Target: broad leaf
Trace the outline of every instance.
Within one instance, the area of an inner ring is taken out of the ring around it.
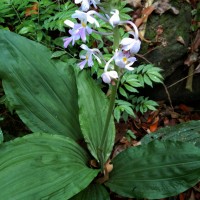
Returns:
[[[105,137],[103,135],[103,131],[105,123],[108,110],[108,100],[104,94],[97,85],[92,79],[86,71],[81,71],[77,77],[77,82],[79,98],[79,118],[82,132],[84,136],[86,142],[91,153],[98,161],[102,161],[101,164],[104,164],[107,160],[111,152],[114,143],[115,131],[114,122],[113,118],[111,118],[107,133]]]
[[[200,149],[189,143],[166,141],[161,142],[155,141],[145,145],[130,148],[117,155],[113,160],[113,164],[114,168],[110,174],[110,178],[106,184],[111,190],[123,196],[128,197],[132,197],[154,199],[158,199],[173,196],[184,191],[190,187],[195,185],[199,181],[200,177]]]
[[[25,124],[34,132],[58,133],[70,137],[74,139],[78,139],[82,137],[79,124],[78,115],[77,89],[73,70],[71,66],[66,66],[69,64],[51,60],[51,52],[46,47],[11,32],[0,30],[0,78],[3,79],[3,86],[8,100],[11,105],[16,111]]]
[[[4,139],[3,133],[1,129],[0,130],[0,144],[3,143]]]
[[[70,199],[71,200],[110,200],[110,199],[109,195],[110,196],[105,187],[99,184],[93,183],[91,184],[85,189]]]
[[[190,121],[186,123],[182,123],[175,126],[168,127],[162,128],[155,132],[150,134],[145,135],[141,140],[142,145],[150,142],[155,140],[159,140],[163,141],[167,140],[176,141],[189,142],[194,144],[199,147],[200,147],[200,121]]]
[[[83,190],[94,178],[97,174],[98,170],[88,168],[87,165],[89,158],[84,150],[75,142],[72,139],[59,135],[42,134],[36,133],[37,134],[28,135],[22,138],[18,138],[11,142],[5,143],[0,146],[0,175],[1,195],[1,199],[13,199],[18,200],[27,199],[31,200],[40,199],[68,199]]]

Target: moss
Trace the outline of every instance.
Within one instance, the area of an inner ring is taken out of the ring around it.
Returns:
[[[145,38],[154,42],[156,41],[156,31],[160,24],[163,28],[163,32],[161,36],[164,42],[166,42],[166,46],[156,43],[155,44],[156,49],[147,54],[146,58],[152,62],[156,65],[159,66],[165,70],[165,77],[170,75],[173,71],[175,69],[181,64],[180,61],[187,51],[187,46],[189,43],[189,36],[191,17],[191,8],[189,4],[184,2],[180,3],[180,1],[173,1],[173,5],[180,11],[178,15],[173,14],[170,10],[161,15],[154,13],[149,17],[147,25],[146,30]],[[142,54],[147,52],[151,48],[148,43],[143,42],[141,51],[139,52]],[[176,41],[178,36],[180,36],[185,40],[186,46],[183,45]]]

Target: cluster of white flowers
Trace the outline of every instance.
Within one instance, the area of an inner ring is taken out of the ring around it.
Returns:
[[[95,8],[97,8],[97,6],[100,2],[100,0],[75,0],[75,4],[81,4],[81,10],[76,10],[72,17],[78,19],[79,23],[74,24],[71,20],[65,20],[65,24],[71,28],[69,31],[70,37],[64,38],[64,47],[67,48],[70,43],[75,44],[75,41],[80,39],[84,42],[86,42],[86,36],[91,34],[94,30],[87,24],[95,25],[96,28],[100,26],[98,22],[94,17],[94,15],[111,24],[111,26],[115,27],[119,25],[128,24],[132,26],[134,31],[128,33],[134,38],[123,38],[120,43],[120,49],[116,50],[112,58],[106,63],[104,68],[104,72],[101,77],[104,82],[110,84],[114,80],[118,78],[118,73],[114,70],[112,65],[109,63],[114,62],[117,67],[126,69],[130,71],[134,69],[130,66],[137,60],[134,56],[140,49],[141,42],[138,35],[138,30],[136,26],[133,22],[129,21],[121,21],[119,15],[119,11],[115,9],[111,11],[110,16],[106,15],[105,17],[93,10],[88,11],[91,5]],[[100,51],[95,48],[91,49],[86,45],[82,43],[81,47],[87,54],[79,56],[82,60],[78,65],[80,69],[84,68],[86,64],[91,68],[94,64],[93,59],[96,59],[100,64],[102,55]]]

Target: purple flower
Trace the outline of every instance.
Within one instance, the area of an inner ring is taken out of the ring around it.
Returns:
[[[97,28],[98,26],[99,28],[99,24],[97,20],[92,16],[90,16],[96,12],[93,13],[89,12],[86,13],[78,10],[76,10],[74,14],[73,13],[72,18],[78,18],[81,22],[82,23],[88,24],[86,23],[89,22],[91,24],[95,24]]]
[[[90,6],[90,4],[93,4],[94,7],[97,8],[96,4],[97,4],[101,1],[99,0],[75,0],[76,5],[77,4],[81,3],[81,9],[82,11],[86,11],[89,10]]]
[[[124,52],[121,50],[116,52],[114,57],[115,63],[118,67],[123,68],[124,68],[130,71],[134,70],[134,68],[130,67],[136,60],[136,58],[134,57],[130,57],[130,53],[128,52]]]
[[[139,49],[140,51],[141,41],[138,39],[128,38],[124,38],[120,43],[121,46],[122,44],[122,50],[129,51],[130,51],[131,54],[135,54],[138,53]]]
[[[82,43],[81,48],[86,51],[86,54],[85,55],[81,55],[80,58],[83,59],[85,59],[78,64],[78,65],[81,70],[86,66],[84,65],[88,64],[89,67],[92,67],[94,64],[93,60],[93,56],[97,59],[98,63],[101,63],[101,61],[99,57],[97,56],[101,55],[100,51],[97,49],[96,48],[92,49],[88,48],[88,46],[84,44],[83,45]]]
[[[89,27],[83,22],[80,24],[75,24],[71,21],[66,19],[64,23],[69,26],[73,28],[69,30],[69,35],[70,33],[71,37],[65,38],[64,41],[64,47],[67,48],[67,46],[68,46],[71,41],[73,46],[75,42],[75,41],[80,39],[81,38],[84,43],[86,40],[86,36],[92,33],[92,29]]]

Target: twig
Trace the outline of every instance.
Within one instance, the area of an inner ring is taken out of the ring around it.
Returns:
[[[135,55],[145,60],[147,63],[152,64],[152,62],[151,62],[142,55],[141,54],[137,54]]]
[[[192,76],[196,73],[192,73],[194,74],[191,74],[181,79],[167,87],[168,88],[172,87],[182,81],[186,79],[190,76]]]
[[[171,99],[168,89],[164,83],[162,83],[163,86],[167,95],[170,105],[170,107],[172,108],[173,112],[174,110]]]
[[[11,2],[11,6],[12,8],[15,12],[17,16],[17,17],[21,24],[22,24],[21,18],[20,17],[17,11]]]
[[[187,79],[186,86],[185,88],[189,90],[191,93],[192,91],[192,86],[193,80],[194,68],[194,64],[192,64],[189,68],[189,72],[188,73],[189,75]]]

